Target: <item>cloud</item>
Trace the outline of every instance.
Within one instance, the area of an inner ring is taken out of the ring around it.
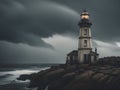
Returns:
[[[47,38],[42,38],[43,41],[53,46],[55,48],[53,49],[42,47],[40,47],[32,46],[21,43],[18,44],[5,41],[0,41],[0,62],[3,63],[65,63],[66,58],[66,54],[70,52],[71,50],[76,49],[77,49],[77,39],[74,37],[60,35],[57,34]]]
[[[84,10],[82,9],[87,9],[90,14],[90,18],[93,24],[92,27],[92,35],[94,39],[96,39],[108,42],[108,41],[110,42],[114,42],[115,40],[120,41],[120,22],[119,24],[120,18],[120,9],[119,11],[120,5],[119,6],[120,1],[118,0],[103,0],[105,1],[101,0],[97,1],[83,0],[50,0],[52,1],[63,4],[75,10],[80,13]]]
[[[0,40],[12,42],[17,43],[24,43],[35,46],[50,46],[42,40],[40,39],[43,37],[47,37],[51,36],[56,33],[65,33],[70,31],[73,32],[76,30],[76,22],[79,17],[79,14],[70,8],[66,6],[61,5],[57,3],[52,2],[45,0],[33,0],[28,1],[18,0],[4,0],[0,1],[1,5],[0,6],[1,10],[0,11],[1,15],[0,16]]]
[[[66,56],[66,54],[70,52],[70,51],[75,49],[76,51],[78,48],[77,44],[78,46],[78,39],[75,37],[74,37],[67,35],[62,35],[56,34],[51,37],[46,38],[42,38],[43,41],[50,44],[54,47],[57,52],[62,52],[60,53],[64,56]]]
[[[92,34],[94,38],[99,40],[112,42],[115,40],[119,41],[119,35],[120,31],[119,19],[120,12],[119,11],[119,2],[118,0],[113,2],[112,0],[109,0],[109,4],[108,6],[108,1],[98,1],[100,2],[85,0],[79,1],[65,0],[67,1],[55,0],[1,0],[0,3],[0,40],[11,41],[9,42],[19,43],[17,42],[22,43],[23,40],[20,40],[20,38],[24,35],[22,34],[26,34],[26,38],[27,36],[26,32],[27,33],[31,33],[34,35],[36,35],[41,38],[44,37],[48,37],[53,35],[54,34],[62,34],[70,32],[68,33],[73,33],[73,35],[77,35],[79,29],[77,25],[77,24],[79,20],[79,12],[83,10],[85,8],[87,8],[91,15],[91,18],[93,23],[92,30]],[[42,44],[42,40],[40,41],[38,45],[42,46],[46,43]],[[28,41],[27,42],[26,40],[26,44],[29,44],[31,43],[27,43]],[[33,41],[30,42],[34,42],[36,46],[36,43]],[[109,31],[109,35],[107,35],[108,33]],[[102,4],[102,8],[101,6]]]
[[[100,1],[80,0],[0,0],[0,60],[5,62],[30,62],[28,63],[37,62],[64,62],[67,53],[74,49],[77,49],[77,38],[79,31],[79,27],[77,26],[79,19],[80,21],[79,13],[83,11],[82,10],[86,8],[90,13],[90,18],[93,23],[92,28],[92,36],[94,40],[93,43],[94,47],[97,47],[101,57],[108,55],[119,55],[119,49],[120,35],[119,37],[120,31],[120,17],[119,19],[120,13],[119,11],[120,5],[119,6],[120,1],[118,0],[115,1],[111,0]]]
[[[61,54],[58,53],[60,52],[57,52],[53,49],[41,47],[30,46],[25,44],[20,43],[22,44],[20,44],[12,43],[4,41],[0,41],[0,63],[13,63],[11,64],[18,63],[61,63],[65,62],[65,60]]]
[[[104,1],[98,1],[80,0],[82,1],[75,0],[77,1],[69,0],[64,1],[62,0],[1,0],[0,3],[0,33],[1,35],[0,40],[4,40],[9,41],[8,38],[15,38],[19,33],[31,33],[37,35],[41,38],[42,37],[47,37],[52,36],[52,35],[57,33],[58,34],[68,33],[69,32],[75,34],[73,35],[77,35],[78,31],[78,27],[77,24],[79,20],[79,14],[85,7],[90,12],[92,21],[93,23],[92,30],[92,34],[94,38],[99,40],[112,42],[115,40],[119,41],[120,27],[119,23],[120,17],[119,19],[120,14],[119,9],[119,1],[117,0],[115,1],[111,0],[107,1],[107,0],[103,2]],[[11,42],[15,42],[17,40],[11,40]],[[17,41],[21,42],[20,40]],[[108,34],[109,31],[109,36]]]
[[[120,42],[116,42],[116,44],[119,48],[120,46]]]
[[[116,44],[116,42],[112,43],[101,41],[97,40],[93,40],[93,47],[97,47],[98,48],[98,52],[100,55],[100,57],[113,56],[119,56],[120,52],[120,49],[118,41]]]
[[[55,48],[53,49],[42,47],[40,47],[32,46],[21,43],[18,44],[4,41],[0,41],[0,57],[1,63],[65,63],[66,58],[66,54],[72,51],[73,50],[77,50],[78,46],[78,39],[69,35],[63,35],[57,34],[47,38],[42,38],[42,39],[44,42],[49,44],[53,46]],[[119,42],[111,43],[97,40],[93,40],[93,51],[95,47],[98,48],[98,52],[100,55],[100,57],[109,56],[119,56],[120,51]]]

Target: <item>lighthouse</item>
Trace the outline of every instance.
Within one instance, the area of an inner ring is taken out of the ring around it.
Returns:
[[[90,20],[90,15],[85,9],[80,15],[80,20],[78,24],[79,28],[79,32],[78,45],[78,50],[74,50],[68,54],[67,55],[67,62],[65,63],[74,63],[81,64],[79,63],[85,64],[89,64],[94,63],[98,60],[99,56],[99,54],[97,52],[97,48],[95,48],[95,51],[92,51],[92,39],[91,30],[92,22]]]
[[[85,10],[81,13],[80,17],[81,19],[78,24],[80,29],[79,30],[79,34],[78,49],[78,62],[81,63],[91,63],[95,62],[98,58],[98,55],[95,48],[95,52],[92,51],[92,39],[91,30],[92,22],[90,20],[90,14]]]

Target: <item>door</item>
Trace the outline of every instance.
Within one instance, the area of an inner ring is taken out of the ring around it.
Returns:
[[[84,62],[86,65],[87,61],[87,54],[84,54]]]

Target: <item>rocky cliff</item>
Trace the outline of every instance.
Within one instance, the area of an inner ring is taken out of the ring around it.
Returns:
[[[52,67],[49,69],[42,71],[41,72],[29,75],[22,75],[17,79],[19,80],[23,80],[30,79],[30,87],[38,87],[38,90],[44,90],[47,86],[48,88],[48,90],[120,90],[120,66],[118,63],[116,66],[111,64],[103,64],[101,62],[91,65],[82,64],[80,65],[61,65]]]

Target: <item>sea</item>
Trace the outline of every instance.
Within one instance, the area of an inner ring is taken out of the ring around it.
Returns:
[[[56,64],[0,64],[0,90],[37,90],[37,86],[36,88],[28,88],[30,82],[29,80],[23,81],[17,80],[18,77],[23,74],[27,74],[36,73],[42,70],[48,69],[49,68],[54,65],[58,65]]]

